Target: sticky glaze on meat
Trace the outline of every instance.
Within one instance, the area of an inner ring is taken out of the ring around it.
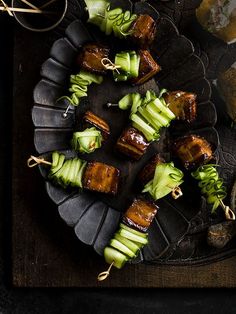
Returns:
[[[102,133],[103,139],[107,139],[110,133],[110,129],[108,123],[107,125],[106,121],[101,118],[93,113],[94,112],[88,111],[87,111],[84,116],[83,119],[86,124],[86,125],[93,126],[100,130]]]
[[[137,44],[142,47],[146,47],[150,45],[153,41],[155,37],[157,28],[156,27],[156,23],[151,16],[150,16],[146,14],[142,15],[139,15],[132,25],[130,29],[131,37],[134,43]]]
[[[106,47],[99,44],[95,44],[91,43],[90,44],[86,44],[82,49],[82,50],[79,54],[77,60],[77,65],[81,67],[81,69],[97,74],[105,74],[106,70],[100,61],[104,58],[108,58],[109,54],[109,49]]]
[[[189,135],[180,138],[175,141],[174,144],[173,150],[175,154],[176,154],[183,164],[186,169],[191,169],[199,166],[206,163],[210,160],[212,159],[212,149],[210,144],[202,137],[195,135]]]
[[[186,121],[190,123],[193,122],[196,118],[197,105],[196,102],[196,94],[182,91],[174,91],[166,93],[163,96],[166,102],[169,106],[169,108],[175,115],[177,119]]]
[[[146,232],[157,212],[158,208],[159,207],[152,202],[145,200],[139,199],[135,199],[129,208],[128,208],[123,217],[123,222],[131,227],[133,227],[143,232]]]
[[[161,70],[160,66],[157,64],[153,58],[148,50],[139,50],[138,52],[140,56],[139,76],[131,81],[133,84],[137,85],[142,84],[150,79],[157,73]]]
[[[155,172],[156,167],[157,165],[165,162],[165,160],[159,155],[161,154],[155,154],[148,162],[140,172],[139,171],[138,178],[139,181],[143,186],[151,180],[153,179]]]
[[[116,195],[118,190],[120,171],[116,168],[112,166],[99,162],[88,162],[88,163],[84,172],[83,179],[83,187],[89,190],[104,193]]]
[[[116,149],[121,153],[133,159],[137,160],[141,158],[146,151],[146,150],[149,145],[145,138],[139,131],[132,127],[128,127],[130,128],[125,129],[118,140],[116,144]]]

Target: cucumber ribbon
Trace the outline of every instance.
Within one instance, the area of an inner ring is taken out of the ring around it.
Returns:
[[[126,95],[120,100],[118,104],[120,109],[124,110],[131,109],[130,117],[133,126],[143,134],[149,142],[160,139],[160,132],[161,128],[169,126],[171,121],[176,118],[174,114],[168,107],[162,95],[166,90],[162,89],[158,97],[154,91],[148,90],[144,98],[143,99],[139,93],[133,93]]]
[[[216,169],[216,165],[212,164],[206,164],[208,165],[203,165],[201,166],[195,171],[191,173],[192,177],[199,181],[198,184],[199,188],[201,189],[201,193],[206,196],[206,202],[211,205],[212,205],[212,209],[211,210],[213,214],[220,205],[224,210],[225,212],[226,219],[231,220],[235,220],[235,215],[233,211],[227,206],[223,203],[223,199],[227,196],[226,189],[223,184],[223,180],[220,178]]]
[[[59,101],[63,99],[66,99],[69,103],[70,105],[74,106],[78,106],[80,102],[80,98],[88,96],[87,95],[88,86],[92,84],[92,83],[101,84],[103,80],[103,77],[95,74],[90,73],[86,71],[81,70],[78,74],[73,75],[75,74],[70,75],[70,83],[69,92],[72,94],[69,96],[64,96],[60,97],[57,101]],[[63,116],[66,117],[68,112],[69,106],[68,106]]]
[[[182,190],[178,187],[184,182],[183,180],[183,176],[184,176],[182,171],[175,167],[173,162],[169,162],[171,163],[162,163],[157,165],[155,171],[154,178],[147,183],[144,188],[142,192],[144,193],[148,192],[155,201],[161,198],[162,198],[171,192],[172,193],[172,197],[176,199],[182,195]]]
[[[73,133],[73,137],[71,143],[73,149],[78,152],[83,153],[91,153],[95,151],[97,149],[101,147],[102,141],[102,136],[101,131],[96,129],[95,127],[90,127],[92,128],[88,128],[81,132],[75,132]]]
[[[121,8],[111,9],[111,5],[109,1],[105,0],[100,0],[96,1],[92,0],[85,0],[86,5],[89,16],[88,22],[89,22],[99,27],[101,31],[108,35],[112,33],[117,37],[121,39],[126,37],[131,34],[130,29],[133,23],[137,19],[137,15],[132,13],[128,10],[124,12]]]

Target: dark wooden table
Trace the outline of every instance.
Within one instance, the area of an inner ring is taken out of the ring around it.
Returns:
[[[60,32],[54,32],[42,34],[31,33],[17,26],[15,32],[14,63],[14,88],[12,158],[13,171],[12,176],[12,284],[17,287],[236,287],[236,275],[235,270],[236,257],[231,258],[204,266],[184,266],[180,267],[168,266],[128,265],[121,271],[113,270],[111,278],[102,283],[98,283],[96,279],[98,273],[104,270],[107,266],[102,259],[90,248],[79,242],[71,229],[59,217],[56,206],[51,202],[46,193],[44,186],[44,181],[37,169],[29,169],[26,165],[26,161],[29,155],[35,152],[33,142],[33,126],[31,120],[31,109],[33,104],[32,91],[39,78],[40,67],[42,63],[48,56],[50,47],[54,40],[60,37]]]

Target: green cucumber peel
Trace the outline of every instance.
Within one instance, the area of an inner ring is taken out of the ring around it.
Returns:
[[[147,192],[151,195],[154,200],[157,200],[167,195],[184,182],[182,179],[183,179],[183,172],[174,166],[173,163],[163,163],[158,165],[157,164],[155,171],[154,178],[147,183],[144,188],[142,192],[144,193]]]
[[[191,174],[193,178],[199,181],[198,184],[202,194],[205,195],[207,203],[211,205],[212,205],[212,213],[214,213],[223,200],[227,195],[226,189],[223,184],[223,180],[219,177],[216,167],[218,165],[211,164],[207,164],[209,165],[204,165],[199,167],[196,171],[192,172]]]
[[[135,253],[131,250],[125,245],[116,239],[113,239],[111,240],[109,245],[114,248],[116,249],[127,256],[129,257],[127,258],[133,258],[135,257]]]
[[[129,240],[144,244],[144,245],[148,243],[148,239],[137,235],[126,230],[121,228],[118,232],[118,234],[119,234],[125,238],[129,239]]]
[[[109,264],[113,264],[116,268],[121,269],[129,259],[128,259],[126,255],[123,254],[117,250],[113,248],[107,246],[104,250],[104,255],[105,261]]]
[[[78,106],[80,102],[80,98],[88,96],[87,95],[87,91],[88,85],[92,84],[93,83],[99,84],[103,81],[103,77],[98,75],[97,75],[81,70],[78,74],[70,76],[70,83],[69,92],[73,93],[72,94],[71,96],[63,96],[56,100],[58,101],[64,99],[66,99],[70,104],[74,106]]]
[[[143,118],[147,121],[148,121],[150,125],[154,128],[156,132],[159,132],[162,126],[163,126],[157,119],[153,118],[153,117],[149,111],[144,107],[141,106],[138,110],[138,111]]]
[[[52,153],[53,165],[49,173],[49,179],[53,180],[55,183],[65,188],[69,186],[82,188],[82,180],[83,172],[85,168],[86,164],[86,162],[81,160],[78,158],[74,158],[66,160],[65,161],[65,156],[64,154],[60,154],[57,152]]]
[[[121,110],[125,110],[129,109],[132,105],[132,94],[128,94],[126,95],[121,99],[120,100],[118,103],[119,107]]]
[[[133,123],[132,123],[134,127],[138,129],[138,130],[142,132],[148,141],[152,141],[155,140],[161,136],[150,126],[150,125],[136,114],[131,114],[130,118]]]
[[[156,98],[153,102],[153,103],[155,106],[158,112],[159,110],[164,116],[170,120],[175,119],[175,116],[173,112],[165,105],[163,105],[163,104],[159,98]]]
[[[135,243],[134,242],[129,240],[129,239],[123,237],[119,234],[117,232],[114,236],[114,238],[130,249],[134,254],[135,257],[139,251],[139,246]]]
[[[101,23],[105,16],[106,11],[108,6],[109,6],[109,2],[105,0],[95,0],[97,1],[91,0],[85,0],[86,5],[89,16],[88,22],[89,22],[95,25],[100,26]]]
[[[101,131],[96,129],[95,127],[90,127],[92,128],[88,128],[81,132],[75,132],[73,133],[73,137],[71,143],[73,149],[82,153],[91,153],[95,151],[95,149],[100,148],[101,146],[102,140],[102,136]]]
[[[123,223],[120,223],[120,228],[128,231],[132,233],[141,237],[146,238],[148,237],[148,234],[146,233],[141,232],[130,227]]]

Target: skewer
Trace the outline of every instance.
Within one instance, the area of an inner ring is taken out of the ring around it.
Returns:
[[[178,186],[173,189],[171,194],[174,199],[177,199],[183,195],[183,193],[180,187]]]
[[[47,14],[56,14],[55,12],[47,11],[43,11],[39,10],[39,11],[34,9],[18,8],[9,7],[5,8],[7,7],[1,7],[0,5],[0,11],[6,11],[12,16],[14,15],[10,12],[17,12],[28,13]]]
[[[235,220],[236,216],[235,218],[235,214],[234,212],[230,207],[225,205],[222,200],[220,200],[220,204],[225,213],[225,216],[227,220]]]
[[[108,269],[106,271],[99,273],[99,274],[97,278],[98,281],[102,281],[106,279],[107,279],[110,274],[110,271],[114,263],[114,260],[110,265]]]
[[[34,167],[41,164],[52,165],[52,163],[45,160],[43,159],[45,158],[39,158],[31,155],[29,159],[27,161],[27,166],[30,168]]]
[[[70,108],[70,105],[68,105],[64,113],[62,114],[63,118],[66,118],[68,116],[68,112]]]
[[[13,16],[13,14],[12,14],[10,9],[6,3],[5,4],[4,0],[1,0],[2,4],[3,2],[4,10],[6,10],[10,16]]]
[[[43,5],[39,7],[41,8],[39,9],[43,9],[53,3],[57,1],[58,0],[51,0],[49,1]]]
[[[122,67],[120,66],[115,64],[108,58],[103,58],[101,61],[101,62],[105,69],[115,71],[119,74],[120,74],[119,70],[118,69]]]
[[[119,107],[119,104],[109,103],[106,104],[106,105],[108,108],[113,107]]]
[[[36,11],[41,11],[42,13],[42,10],[41,10],[36,6],[32,4],[26,0],[21,0],[21,1],[33,9],[38,10]]]

